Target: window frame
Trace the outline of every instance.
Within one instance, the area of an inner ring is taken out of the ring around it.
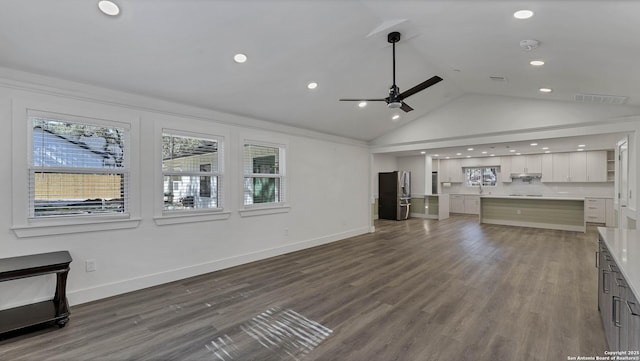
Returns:
[[[107,217],[129,217],[129,197],[130,193],[129,184],[130,173],[129,166],[129,135],[130,131],[129,127],[122,127],[121,124],[117,124],[84,117],[80,119],[73,116],[52,116],[30,112],[27,119],[30,126],[29,139],[28,166],[29,178],[29,220],[34,221],[45,219],[68,218],[79,218],[84,217],[97,219]],[[62,166],[52,167],[38,166],[34,164],[34,119],[39,119],[85,125],[97,127],[112,128],[122,129],[122,148],[123,156],[122,167],[84,167]],[[50,173],[68,174],[69,175],[92,174],[112,175],[115,174],[121,175],[122,198],[123,212],[114,213],[92,213],[74,214],[44,215],[40,216],[36,215],[35,185],[37,173]]]
[[[164,141],[162,138],[166,135],[178,137],[190,138],[217,142],[217,156],[218,171],[202,171],[202,164],[199,165],[199,171],[164,171],[162,162],[164,162],[161,154],[161,168],[163,184],[163,192],[164,190],[164,176],[183,176],[200,177],[204,176],[217,177],[216,202],[216,207],[195,209],[164,209],[164,199],[162,213],[166,216],[170,215],[189,214],[218,213],[224,211],[225,202],[224,201],[224,187],[225,183],[224,170],[224,137],[217,135],[189,132],[167,128],[163,128],[161,134],[161,138],[160,142],[162,147]],[[173,189],[177,181],[171,180]],[[210,167],[212,163],[208,163]],[[199,178],[199,182],[203,181]]]
[[[463,173],[464,183],[466,187],[476,188],[481,186],[478,184],[470,184],[469,178],[467,176],[467,171],[471,169],[480,169],[482,177],[482,187],[496,187],[498,183],[498,174],[501,168],[497,166],[477,166],[475,167],[463,167]],[[495,184],[484,184],[484,169],[495,169],[494,175],[496,175]]]
[[[279,143],[257,140],[254,138],[246,138],[239,144],[240,172],[240,191],[240,215],[244,217],[287,212],[291,209],[288,203],[288,187],[287,165],[286,167],[288,146],[285,142]],[[245,173],[245,161],[244,152],[247,145],[278,148],[278,174],[266,173]],[[273,178],[279,180],[280,198],[278,202],[272,202],[245,204],[245,178]]]
[[[139,135],[139,118],[128,113],[114,110],[107,106],[88,109],[81,107],[78,101],[49,103],[45,101],[31,102],[20,99],[12,99],[12,138],[16,140],[12,144],[12,229],[18,238],[132,228],[138,227],[140,221],[139,182],[139,145],[132,141]],[[123,162],[127,165],[128,178],[126,213],[111,214],[71,215],[44,217],[32,217],[30,201],[30,182],[33,154],[33,117],[38,117],[65,121],[126,129],[124,156]]]

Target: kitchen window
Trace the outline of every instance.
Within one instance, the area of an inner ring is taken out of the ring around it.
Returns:
[[[43,116],[31,116],[31,146],[28,188],[29,194],[29,218],[40,219],[60,217],[97,217],[111,215],[125,215],[129,213],[129,171],[127,162],[128,152],[128,129],[123,125],[93,123],[91,119],[82,120]]]
[[[176,131],[164,130],[162,136],[163,207],[163,211],[172,212],[199,211],[204,210],[221,210],[223,206],[222,197],[222,137],[199,135],[188,135]]]
[[[264,205],[282,205],[285,201],[285,169],[284,165],[285,153],[285,149],[284,145],[275,145],[250,142],[245,142],[243,154],[244,191],[243,196],[245,207]]]
[[[472,167],[470,168],[465,168],[464,171],[465,182],[466,186],[470,187],[491,186],[496,186],[497,180],[497,167]]]

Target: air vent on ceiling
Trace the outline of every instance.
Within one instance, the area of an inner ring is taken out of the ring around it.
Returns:
[[[577,94],[573,97],[576,102],[597,104],[616,105],[620,105],[624,103],[627,99],[627,97],[623,96],[602,95],[594,94]]]
[[[490,80],[498,82],[504,82],[506,81],[506,77],[502,76],[489,76]]]

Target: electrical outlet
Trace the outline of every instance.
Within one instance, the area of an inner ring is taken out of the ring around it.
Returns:
[[[96,271],[96,260],[94,259],[89,259],[85,261],[85,266],[86,272],[92,272]]]

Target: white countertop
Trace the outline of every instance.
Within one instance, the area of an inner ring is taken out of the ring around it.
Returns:
[[[557,196],[528,196],[524,195],[520,196],[500,195],[481,195],[481,198],[491,198],[514,199],[522,199],[533,200],[537,199],[542,200],[571,200],[584,201],[586,197],[579,197]]]
[[[626,281],[636,298],[640,297],[640,234],[638,231],[625,229],[598,227],[599,236],[604,242],[624,277]]]

